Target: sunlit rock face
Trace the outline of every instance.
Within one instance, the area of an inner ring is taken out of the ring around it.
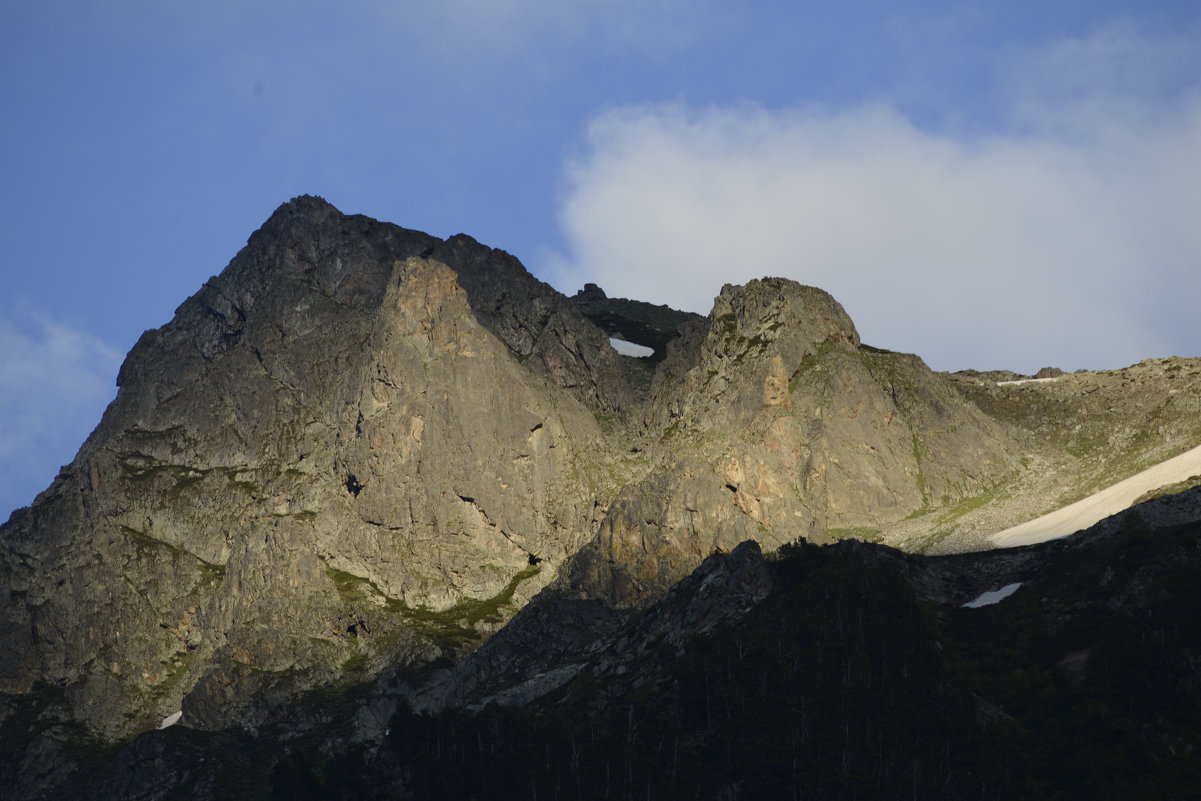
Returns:
[[[917,357],[866,346],[840,303],[821,290],[774,277],[723,288],[705,317],[586,290],[570,300],[530,275],[514,257],[461,235],[445,240],[339,211],[318,198],[300,197],[279,208],[226,268],[179,307],[172,322],[144,334],[121,367],[118,396],[74,460],[30,508],[17,512],[0,533],[0,716],[63,743],[79,732],[113,742],[166,723],[211,730],[278,726],[312,689],[333,692],[376,680],[393,695],[412,678],[471,655],[536,595],[541,602],[525,619],[542,642],[513,637],[476,657],[479,675],[460,676],[429,697],[452,698],[459,687],[499,687],[487,673],[506,653],[531,667],[530,683],[504,697],[521,699],[567,675],[576,651],[656,603],[705,560],[752,540],[730,567],[794,541],[874,540],[915,550],[969,551],[997,532],[1201,440],[1201,370],[1195,360],[1157,360],[1119,371],[1029,382],[1011,373],[935,374]],[[749,566],[732,585],[743,604],[767,591]],[[687,625],[699,631],[722,604],[705,602]],[[562,656],[554,675],[537,672],[547,654]],[[644,357],[622,353],[614,339],[648,348]],[[14,738],[45,746],[23,729]]]
[[[858,333],[840,304],[825,292],[784,279],[765,279],[723,288],[708,319],[684,327],[655,375],[643,422],[644,434],[662,449],[662,459],[646,476],[623,487],[601,524],[597,538],[572,561],[570,584],[589,596],[635,603],[658,595],[715,550],[728,550],[748,538],[772,549],[799,538],[828,542],[850,532],[877,531],[906,517],[977,494],[1015,468],[1016,455],[1005,429],[968,402],[916,357],[861,346]]]
[[[625,392],[610,344],[565,299],[527,274],[512,257],[459,236],[449,242],[340,212],[317,198],[298,198],[278,210],[227,268],[181,306],[170,324],[144,334],[121,368],[119,395],[77,457],[31,509],[18,513],[3,530],[2,548],[5,647],[0,657],[2,690],[24,692],[37,680],[64,687],[72,712],[105,738],[151,727],[182,707],[189,726],[216,727],[269,715],[247,699],[262,693],[282,698],[305,686],[340,680],[348,666],[366,676],[389,664],[434,659],[493,629],[511,608],[540,588],[591,533],[596,480],[607,453],[594,414],[624,414]],[[475,617],[454,610],[482,608],[498,597],[497,609]]]

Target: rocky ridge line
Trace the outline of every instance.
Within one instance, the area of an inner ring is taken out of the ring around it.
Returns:
[[[1196,359],[1017,386],[931,372],[918,357],[865,346],[843,308],[825,292],[775,277],[723,288],[709,316],[674,322],[663,360],[653,367],[617,355],[579,306],[528,274],[515,258],[461,235],[444,240],[338,211],[320,199],[302,196],[279,208],[226,268],[179,308],[173,321],[142,336],[120,371],[118,396],[75,460],[35,502],[0,529],[0,634],[1,721],[31,698],[44,700],[40,747],[72,738],[76,725],[107,742],[121,740],[182,709],[185,725],[214,730],[270,728],[306,691],[343,688],[464,658],[535,596],[557,600],[564,624],[540,606],[527,613],[563,639],[561,653],[654,604],[709,557],[751,540],[769,553],[794,540],[870,539],[922,548],[968,549],[982,526],[1015,522],[1030,510],[1021,493],[1045,485],[1059,492],[1122,470],[1194,433],[1199,392]],[[505,643],[504,635],[467,664],[483,665]],[[1136,382],[1138,411],[1120,397]]]

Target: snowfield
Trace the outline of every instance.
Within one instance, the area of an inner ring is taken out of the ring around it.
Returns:
[[[996,382],[996,386],[1013,386],[1022,385],[1030,383],[1049,383],[1057,381],[1061,377],[1057,376],[1057,377],[1040,378],[1022,379],[1018,380],[1002,381]]]
[[[1039,543],[1067,536],[1090,527],[1105,518],[1125,510],[1144,494],[1201,474],[1201,445],[1060,509],[992,535],[989,540],[997,547],[1012,547]]]

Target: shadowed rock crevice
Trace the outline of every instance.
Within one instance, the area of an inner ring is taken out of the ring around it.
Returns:
[[[668,344],[678,337],[687,323],[701,319],[702,315],[676,310],[664,305],[657,305],[635,300],[620,298],[608,298],[602,290],[594,284],[588,284],[572,297],[572,301],[579,309],[582,315],[611,336],[653,349],[653,354],[648,360],[654,365],[666,358]]]

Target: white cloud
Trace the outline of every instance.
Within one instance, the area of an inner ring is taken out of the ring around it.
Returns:
[[[7,313],[0,320],[0,522],[7,518],[10,509],[31,503],[36,494],[47,487],[62,464],[69,463],[115,393],[115,378],[121,357],[117,351],[87,334],[43,316]]]
[[[1198,355],[1190,305],[1201,293],[1201,100],[1185,91],[1151,106],[1117,90],[1086,92],[1077,74],[1046,103],[1027,90],[1020,104],[1021,132],[958,135],[922,130],[888,104],[844,110],[769,111],[755,106],[697,109],[676,105],[618,108],[595,117],[584,152],[568,169],[561,218],[570,254],[553,258],[546,271],[565,292],[594,280],[609,293],[706,311],[721,285],[781,274],[830,291],[850,311],[866,341],[879,346],[916,352],[937,368],[1117,367],[1151,355]],[[1043,61],[1069,62],[1074,48],[1096,62],[1107,52],[1102,44],[1048,47]],[[1110,50],[1128,62],[1136,43],[1113,44],[1110,31]]]
[[[1033,114],[1044,123],[1064,105],[1071,111],[1067,119],[1089,120],[1081,115],[1081,107],[1100,102],[1102,111],[1111,112],[1116,104],[1138,107],[1141,114],[1154,114],[1154,106],[1150,101],[1166,101],[1183,90],[1196,89],[1197,76],[1201,73],[1201,49],[1197,45],[1201,32],[1198,22],[1170,32],[1150,33],[1133,20],[1116,20],[1083,36],[1069,38],[1036,47],[1015,48],[1003,62],[1001,78],[1017,111]]]
[[[718,12],[708,0],[572,0],[445,0],[431,9],[432,13],[446,22],[461,36],[483,36],[495,44],[545,47],[553,43],[553,37],[579,38],[601,36],[632,45],[661,47],[676,45],[689,40],[692,29]]]

